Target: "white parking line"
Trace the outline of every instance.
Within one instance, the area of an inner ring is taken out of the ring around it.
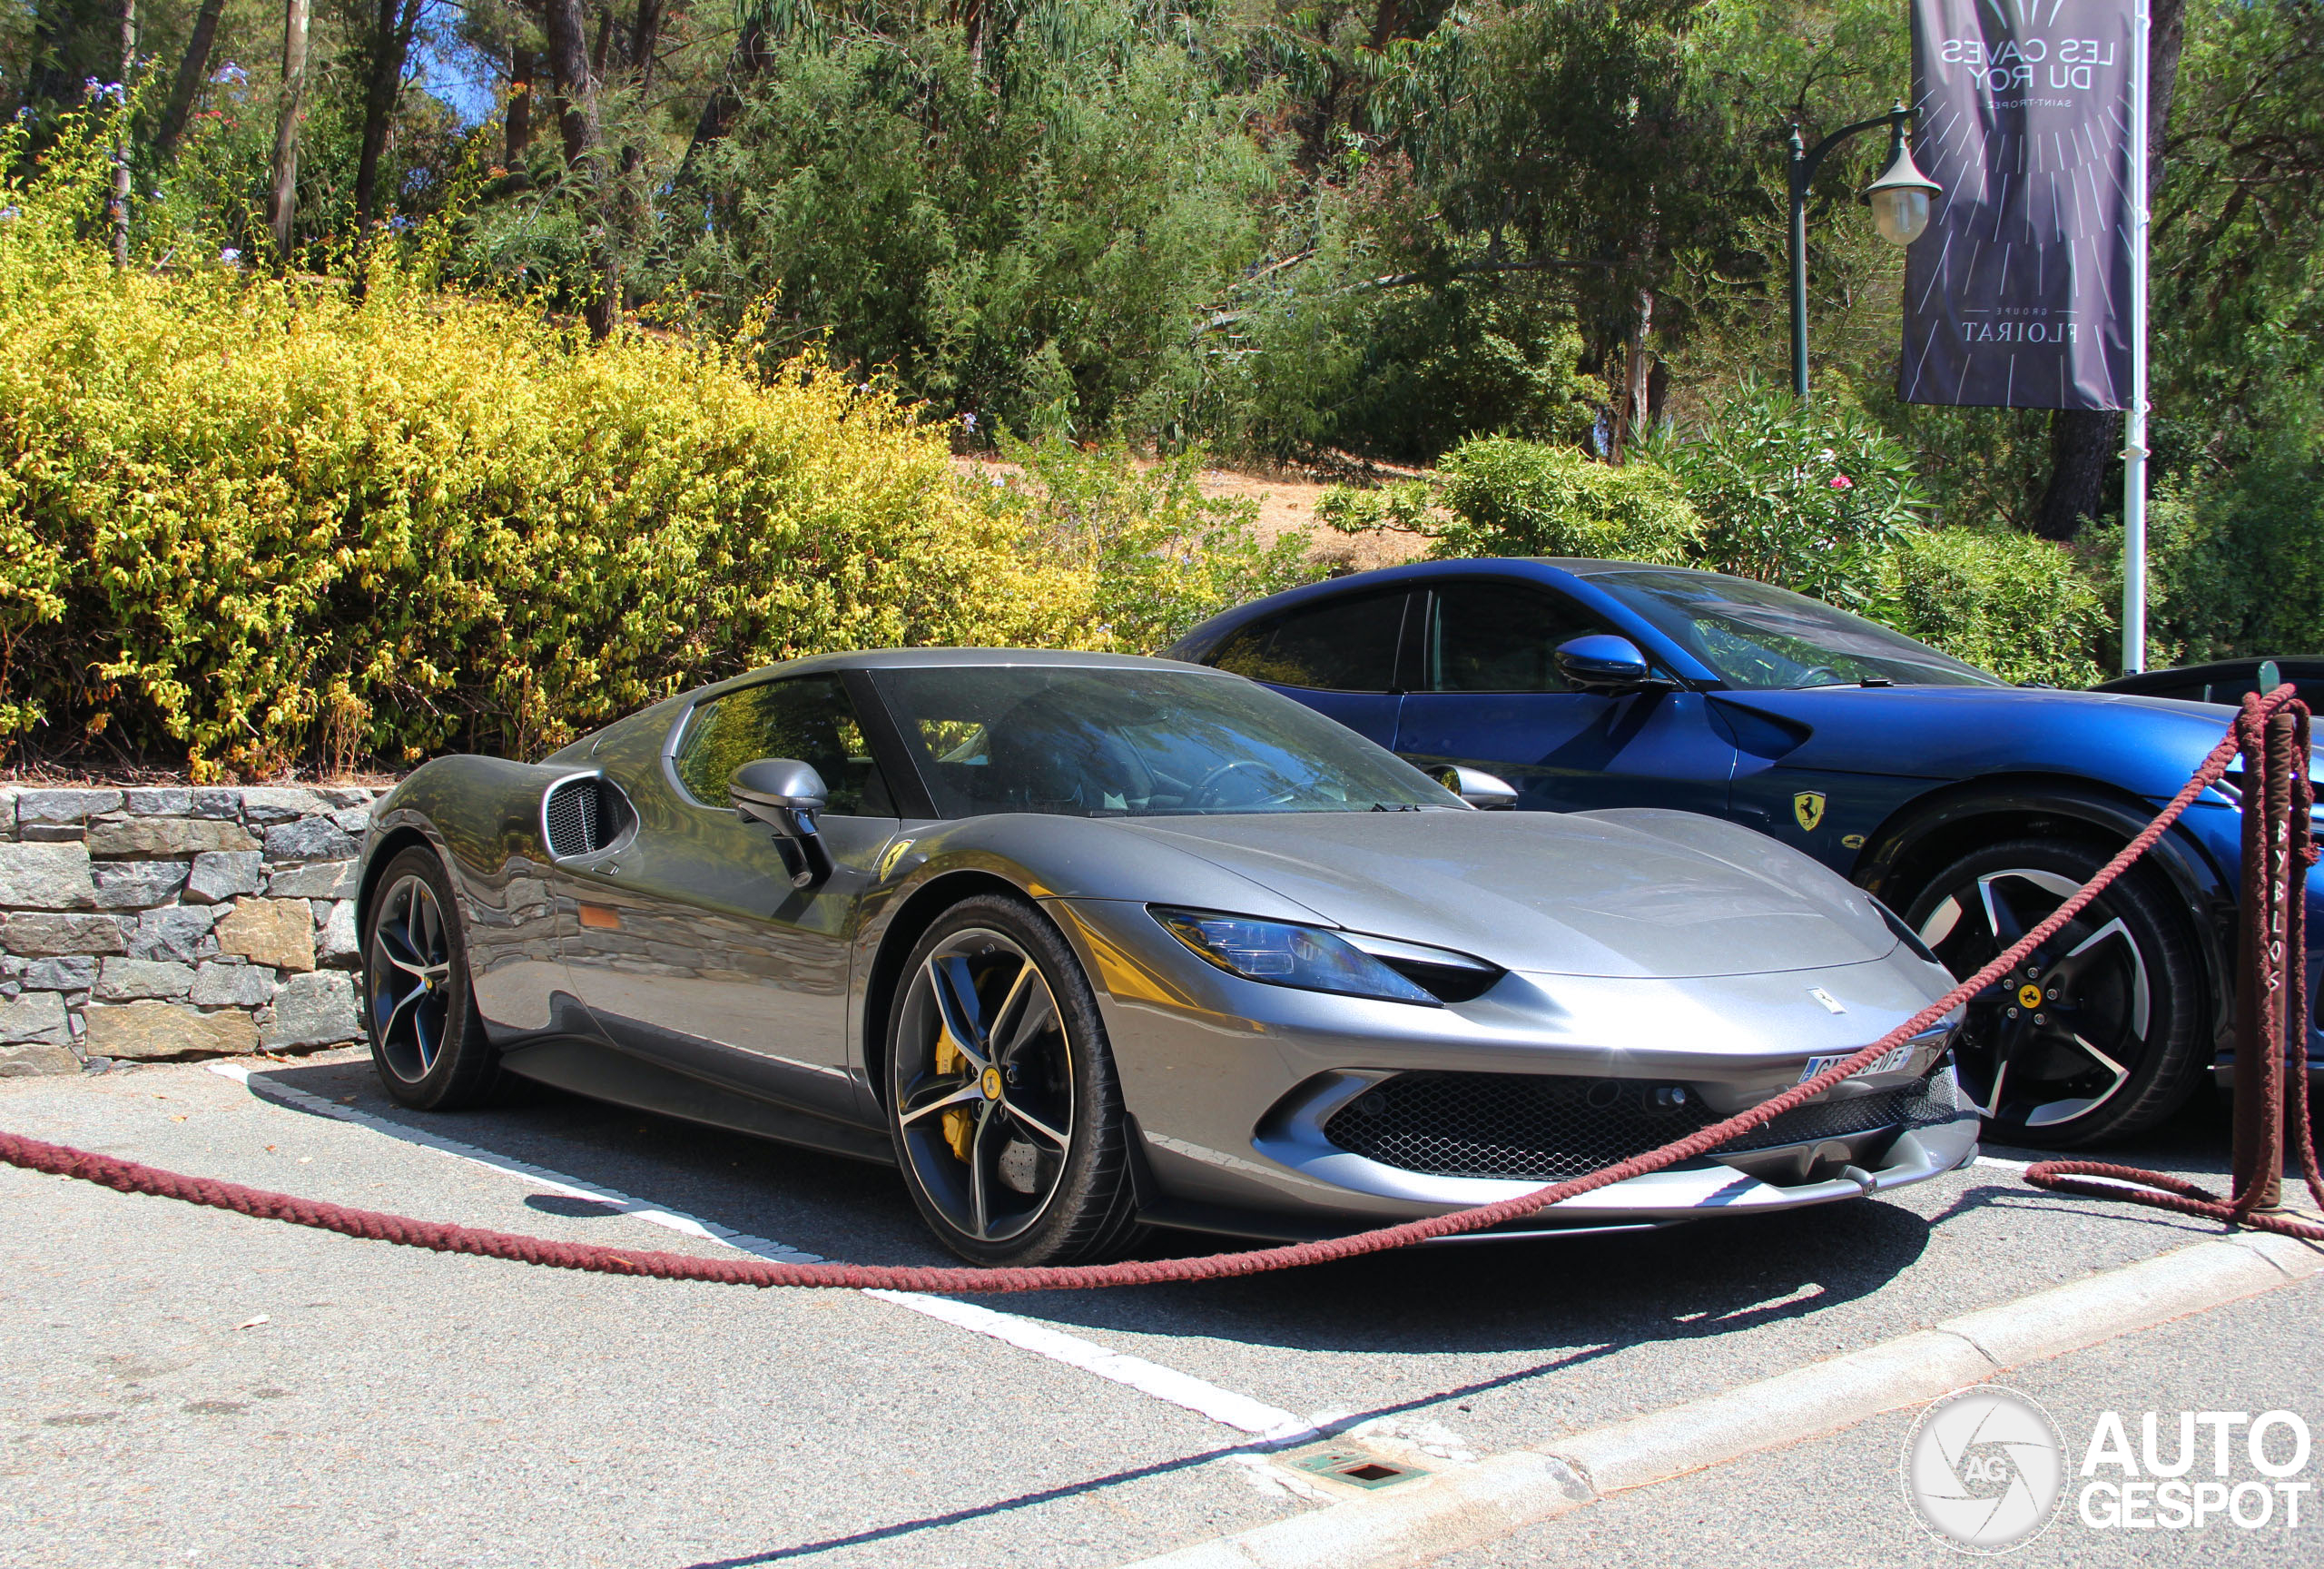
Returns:
[[[955,1298],[872,1288],[861,1293],[1019,1347],[1191,1411],[1273,1444],[1315,1436],[1318,1429],[1290,1413],[1143,1358],[1118,1353],[1035,1321]],[[212,1061],[209,1071],[240,1082],[258,1095],[451,1156],[571,1197],[586,1199],[680,1233],[782,1262],[825,1263],[822,1256],[711,1222],[606,1188],[324,1100],[308,1091],[259,1077],[241,1063]]]

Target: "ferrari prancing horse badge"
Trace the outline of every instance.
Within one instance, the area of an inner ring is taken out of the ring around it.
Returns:
[[[1803,831],[1813,832],[1823,819],[1826,806],[1826,797],[1822,793],[1808,791],[1796,794],[1793,799],[1795,816]]]

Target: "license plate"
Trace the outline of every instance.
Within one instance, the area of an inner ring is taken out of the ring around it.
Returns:
[[[1904,1069],[1911,1060],[1915,1050],[1914,1043],[1907,1042],[1893,1049],[1862,1071],[1858,1076],[1891,1072]],[[1805,1082],[1845,1061],[1855,1053],[1845,1053],[1815,1057],[1808,1060],[1800,1075],[1798,1082]]]

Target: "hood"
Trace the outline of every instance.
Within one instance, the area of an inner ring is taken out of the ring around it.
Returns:
[[[2029,769],[2093,777],[2150,797],[2166,797],[2177,791],[2227,730],[2234,711],[2221,706],[2133,695],[2034,688],[1946,686],[1867,688],[1850,686],[1785,691],[1719,690],[1707,695],[1747,753],[1797,768],[1954,779]]]
[[[1454,949],[1514,971],[1575,975],[1679,978],[1827,967],[1880,959],[1896,943],[1870,898],[1804,856],[1741,828],[1676,813],[1638,812],[1587,815],[1425,811],[1421,813],[1318,813],[1109,820],[1111,829],[1202,858],[1346,929]]]

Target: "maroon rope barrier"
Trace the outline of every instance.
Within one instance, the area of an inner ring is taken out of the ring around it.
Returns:
[[[2236,1186],[2225,1199],[2191,1181],[2139,1168],[2087,1160],[2044,1161],[2028,1168],[2027,1180],[2044,1189],[2133,1203],[2316,1241],[2324,1241],[2324,1227],[2266,1209],[2280,1179],[2288,1143],[2298,1157],[2310,1197],[2324,1209],[2324,1187],[2310,1125],[2306,1069],[2309,1004],[2306,983],[2305,884],[2307,869],[2318,860],[2312,839],[2309,714],[2286,684],[2262,698],[2247,695],[2232,735],[2244,760],[2242,936],[2238,995]]]
[[[1200,1257],[1095,1265],[1000,1268],[898,1267],[720,1258],[566,1242],[391,1215],[182,1174],[12,1134],[0,1133],[0,1162],[130,1192],[168,1198],[369,1239],[549,1267],[658,1278],[760,1287],[874,1288],[940,1293],[992,1294],[1223,1279],[1362,1256],[1508,1223],[1571,1199],[1690,1159],[1774,1119],[1861,1071],[1994,982],[2063,927],[2160,839],[2204,790],[2221,778],[2244,741],[2240,728],[2226,735],[2165,808],[2086,883],[1992,962],[1898,1026],[1820,1074],[1689,1136],[1597,1171],[1496,1202],[1336,1238]],[[2135,1197],[2170,1209],[2214,1200],[2208,1193],[2132,1195],[2105,1188],[2099,1197]],[[2255,722],[2277,712],[2292,696],[2289,686],[2246,705]],[[2063,1161],[2045,1167],[2043,1185],[2068,1189],[2076,1171],[2102,1169]],[[2291,1229],[2299,1223],[2253,1214],[2242,1223],[2324,1238],[2324,1229]],[[2174,1179],[2135,1173],[2125,1179],[2191,1189]],[[2110,1177],[2131,1169],[2105,1168]]]

